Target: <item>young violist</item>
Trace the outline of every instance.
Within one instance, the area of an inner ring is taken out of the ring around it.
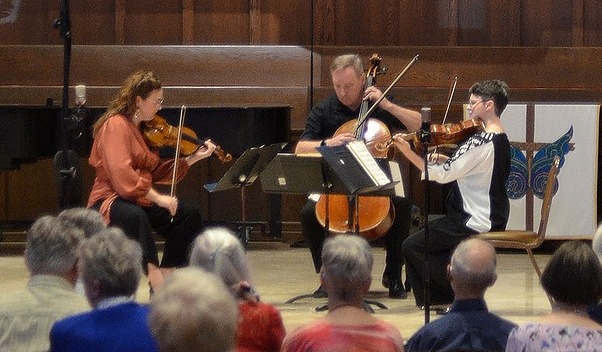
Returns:
[[[509,141],[500,118],[508,102],[508,86],[501,80],[490,80],[476,83],[469,90],[470,96],[468,106],[469,117],[483,122],[484,130],[476,133],[463,142],[449,158],[443,157],[435,158],[438,162],[428,164],[429,180],[444,184],[451,183],[450,192],[447,197],[445,206],[446,216],[429,223],[430,247],[425,249],[425,231],[420,231],[407,238],[403,244],[403,254],[405,258],[407,279],[414,293],[416,305],[421,307],[425,305],[424,286],[425,275],[424,268],[424,253],[428,250],[429,262],[430,303],[437,309],[450,305],[455,298],[446,271],[452,252],[461,241],[474,234],[505,229],[509,214],[509,202],[506,190],[506,181],[509,175],[511,158]],[[410,144],[399,135],[394,135],[393,139],[396,146],[417,168],[424,172],[425,166],[424,159],[411,149]]]

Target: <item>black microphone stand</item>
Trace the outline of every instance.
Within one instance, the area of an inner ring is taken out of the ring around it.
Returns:
[[[60,30],[60,34],[64,41],[63,76],[62,104],[60,121],[61,149],[57,153],[54,160],[59,180],[59,206],[61,210],[68,207],[73,203],[71,192],[75,190],[71,183],[76,178],[77,169],[72,160],[76,158],[75,152],[68,149],[67,120],[71,118],[69,110],[69,77],[71,57],[71,26],[69,6],[68,0],[62,0],[60,8],[60,18],[55,20],[54,27]]]
[[[430,193],[428,165],[428,148],[430,144],[431,137],[430,130],[430,108],[422,108],[422,123],[420,131],[420,142],[422,149],[422,157],[424,161],[424,215],[425,219],[424,228],[425,247],[424,256],[424,273],[423,277],[424,289],[424,304],[425,324],[430,321],[430,271],[429,258],[430,240],[429,223],[428,218],[430,211]]]

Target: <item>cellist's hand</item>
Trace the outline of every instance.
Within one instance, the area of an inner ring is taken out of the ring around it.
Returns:
[[[325,140],[326,145],[329,146],[339,146],[353,141],[357,139],[355,137],[352,133],[348,132],[345,132]]]

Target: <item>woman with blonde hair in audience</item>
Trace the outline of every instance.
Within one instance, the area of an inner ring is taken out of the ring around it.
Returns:
[[[537,323],[528,323],[516,328],[510,333],[506,347],[506,352],[551,351],[602,351],[602,326],[590,318],[587,313],[587,308],[601,299],[602,295],[602,266],[590,246],[582,241],[569,241],[561,245],[552,256],[541,277],[541,283],[545,291],[554,301],[552,311]]]
[[[161,288],[152,298],[150,304],[149,323],[150,329],[157,343],[159,352],[219,352],[232,351],[235,344],[237,317],[237,308],[235,299],[228,294],[228,290],[220,278],[199,268],[188,267],[178,269],[169,275]]]
[[[261,302],[251,285],[250,270],[245,250],[241,242],[232,232],[225,228],[211,228],[202,232],[195,240],[192,246],[189,264],[194,267],[199,267],[220,277],[238,301],[239,312],[236,351],[279,351],[285,335],[285,329],[280,313],[277,308],[272,305]]]

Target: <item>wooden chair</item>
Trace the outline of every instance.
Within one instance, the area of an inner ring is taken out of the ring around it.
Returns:
[[[551,204],[554,194],[554,186],[557,176],[560,159],[557,155],[552,161],[552,165],[548,173],[544,194],[543,202],[541,208],[541,217],[538,230],[537,232],[522,230],[510,230],[491,232],[480,234],[473,236],[490,242],[496,248],[524,249],[527,253],[538,276],[541,280],[541,271],[533,254],[532,250],[536,248],[542,244],[544,240],[547,227]]]

